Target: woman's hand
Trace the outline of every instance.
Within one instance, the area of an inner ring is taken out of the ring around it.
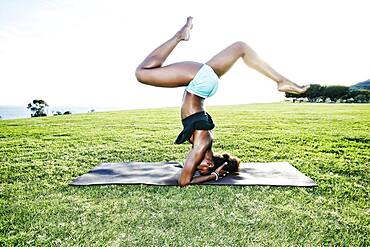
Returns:
[[[218,175],[219,173],[219,177],[222,178],[228,175],[230,173],[224,169],[227,164],[227,162],[223,162],[225,163],[223,164],[216,169],[215,171]]]

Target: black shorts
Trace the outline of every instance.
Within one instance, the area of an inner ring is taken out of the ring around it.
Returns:
[[[190,139],[190,138],[195,130],[212,130],[215,126],[211,117],[207,112],[203,111],[190,115],[182,120],[183,127],[183,131],[180,133],[175,141],[176,144],[181,144]]]

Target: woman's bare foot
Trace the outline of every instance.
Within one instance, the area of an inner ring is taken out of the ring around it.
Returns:
[[[176,33],[176,37],[180,40],[188,41],[190,38],[190,30],[191,30],[193,26],[192,21],[193,17],[189,16],[188,18],[187,16],[187,21],[185,25]]]
[[[278,91],[283,92],[294,94],[301,94],[307,91],[307,90],[310,86],[311,85],[299,86],[291,81],[285,80],[287,81],[282,81],[278,82]]]

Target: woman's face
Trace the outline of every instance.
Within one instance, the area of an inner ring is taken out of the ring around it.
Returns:
[[[197,168],[200,174],[200,175],[205,176],[203,175],[207,175],[211,172],[209,172],[209,168],[214,167],[214,163],[210,160],[204,159],[198,166]]]

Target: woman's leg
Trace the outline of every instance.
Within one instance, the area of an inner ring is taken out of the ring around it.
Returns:
[[[206,63],[212,67],[216,74],[220,77],[227,72],[238,59],[242,58],[245,64],[263,74],[269,78],[277,82],[278,90],[284,92],[299,94],[305,92],[310,86],[299,86],[277,72],[269,65],[261,59],[258,56],[248,45],[243,42],[236,42],[223,50]]]
[[[202,64],[194,62],[180,62],[161,67],[163,63],[180,41],[184,40],[185,41],[189,40],[190,30],[192,27],[192,17],[187,17],[187,23],[170,39],[157,48],[146,57],[144,61],[140,64],[136,70],[136,76],[139,81],[145,84],[161,87],[173,87],[186,86],[196,74],[202,65]]]

